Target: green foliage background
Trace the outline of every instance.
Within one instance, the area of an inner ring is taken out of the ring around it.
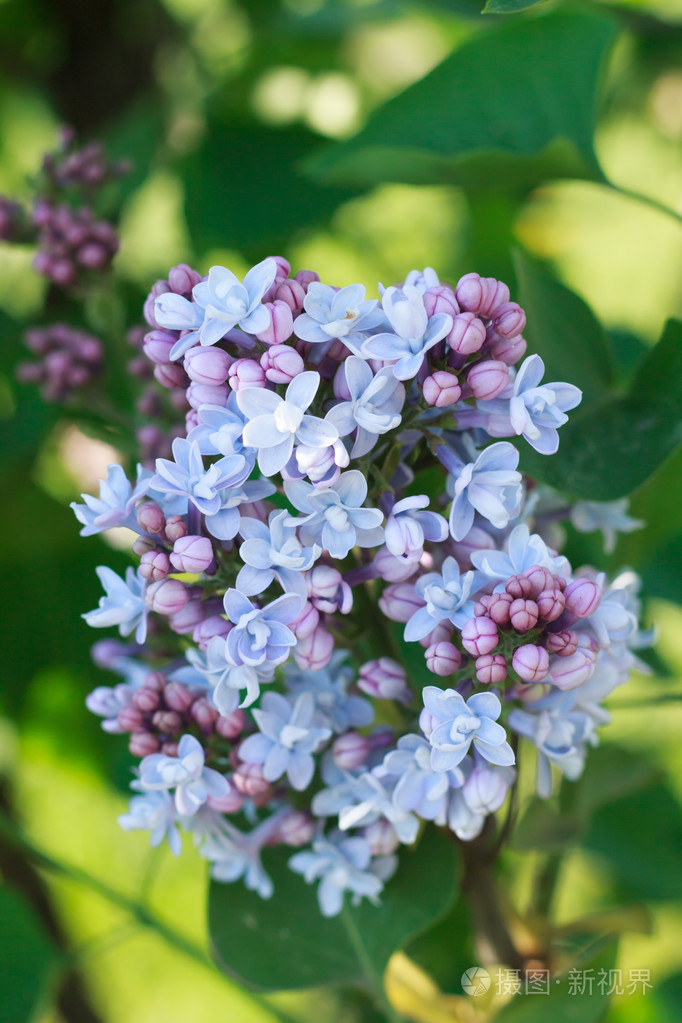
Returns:
[[[62,121],[108,142],[115,155],[132,157],[135,169],[124,185],[118,293],[89,310],[125,360],[124,327],[136,323],[147,286],[174,262],[227,263],[237,272],[274,251],[338,284],[399,280],[412,266],[434,265],[446,280],[472,270],[506,279],[529,314],[528,341],[546,359],[551,377],[571,379],[585,390],[585,404],[563,431],[560,457],[543,461],[523,451],[527,470],[570,494],[606,500],[632,493],[632,511],[649,526],[622,539],[609,564],[631,565],[643,575],[648,621],[657,623],[660,638],[652,676],[638,676],[611,700],[614,723],[561,807],[528,801],[503,866],[512,897],[520,906],[538,902],[538,879],[562,858],[554,916],[569,947],[583,948],[608,933],[619,933],[618,968],[651,970],[654,992],[581,1003],[582,1021],[676,1023],[682,1016],[681,906],[682,548],[682,345],[679,325],[682,266],[682,5],[679,0],[582,4],[489,0],[484,16],[480,0],[330,0],[0,0],[0,192],[21,196]],[[53,858],[51,863],[0,835],[0,1021],[137,1023],[191,1019],[367,1021],[378,1018],[365,1001],[326,993],[255,996],[206,965],[205,870],[187,847],[181,860],[148,851],[145,835],[122,835],[117,826],[131,767],[123,742],[103,736],[82,703],[86,692],[107,679],[89,664],[90,636],[78,615],[98,600],[95,564],[125,565],[125,556],[100,539],[81,541],[67,502],[94,485],[113,453],[92,437],[92,425],[46,406],[12,379],[24,324],[40,320],[45,293],[26,249],[0,245],[2,556],[5,584],[0,702],[0,803],[19,818],[26,840]],[[422,1021],[459,1020],[460,972],[474,964],[463,907],[457,903],[448,918],[406,950],[445,992],[429,1001],[422,989],[403,1011]],[[500,1021],[571,1020],[576,1004],[558,996],[548,1004],[519,999],[501,1012]],[[225,888],[214,908],[214,935],[222,949],[250,907],[236,889]],[[263,976],[277,949],[256,942],[236,950]],[[568,535],[570,556],[604,562],[596,538]],[[112,373],[111,398],[126,399],[125,374]],[[418,928],[396,916],[397,943]],[[124,439],[111,430],[110,445],[125,451]],[[382,970],[386,956],[378,949],[373,968]],[[52,303],[50,317],[73,315]]]

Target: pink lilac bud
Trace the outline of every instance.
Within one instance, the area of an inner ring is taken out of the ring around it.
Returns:
[[[316,272],[309,270],[299,270],[293,278],[307,291],[309,284],[315,282],[320,282],[320,277]]]
[[[184,357],[184,369],[191,380],[198,384],[213,387],[219,387],[225,384],[229,374],[230,368],[234,360],[227,352],[215,346],[205,347],[198,346],[190,349]]]
[[[565,591],[566,609],[579,618],[585,618],[592,614],[598,607],[601,599],[601,592],[596,583],[588,579],[581,578],[575,580],[567,586]]]
[[[145,555],[156,550],[156,542],[151,537],[145,536],[138,536],[132,544],[132,552],[141,558]]]
[[[470,559],[472,553],[481,550],[491,550],[495,549],[495,542],[490,534],[478,526],[474,525],[469,531],[466,537],[461,541],[452,543],[452,549],[455,557],[463,571],[472,566]]]
[[[165,685],[163,693],[164,702],[169,709],[176,711],[184,714],[192,704],[193,699],[192,695],[185,685],[179,682],[171,682]]]
[[[279,825],[274,839],[277,844],[284,844],[291,847],[298,848],[307,844],[313,839],[315,832],[315,823],[311,815],[303,811],[290,809],[283,818]]]
[[[539,615],[545,622],[550,622],[554,621],[560,617],[564,611],[566,605],[564,594],[558,589],[548,589],[539,594],[537,598],[537,603]]]
[[[133,705],[143,713],[150,713],[158,708],[160,700],[160,695],[158,691],[147,686],[143,686],[133,694]]]
[[[180,580],[165,579],[158,582],[152,583],[147,589],[145,597],[146,602],[152,611],[160,614],[169,616],[177,613],[186,605],[188,597],[186,589]]]
[[[381,657],[361,665],[357,686],[367,694],[379,699],[389,699],[408,703],[411,697],[407,684],[407,676],[404,668],[389,657]]]
[[[169,626],[176,633],[180,635],[187,635],[192,634],[194,630],[204,618],[206,611],[206,607],[198,594],[187,600],[184,607],[169,618]]]
[[[270,788],[270,783],[263,777],[263,768],[262,764],[240,763],[233,776],[233,782],[236,788],[245,796],[252,797],[266,793]]]
[[[342,401],[347,401],[351,400],[351,394],[348,385],[345,372],[345,368],[342,363],[335,373],[333,380],[333,389],[335,397]]]
[[[488,318],[494,315],[499,307],[509,301],[509,289],[503,282],[499,282],[494,278],[482,278],[476,273],[470,273],[461,278],[456,287],[456,298],[461,308]]]
[[[462,644],[467,652],[476,657],[491,652],[497,645],[499,639],[497,627],[491,619],[486,617],[473,617],[466,622],[462,630]]]
[[[530,599],[516,598],[511,603],[509,610],[510,623],[515,630],[520,633],[526,632],[533,628],[537,625],[539,614],[538,605]]]
[[[260,360],[260,364],[265,374],[266,379],[275,384],[287,384],[304,370],[305,365],[299,353],[292,346],[281,344],[276,344],[263,353]]]
[[[546,677],[549,667],[549,657],[547,652],[544,648],[531,644],[524,644],[514,651],[512,659],[512,666],[521,679],[527,682],[538,682]]]
[[[190,714],[191,718],[197,723],[204,734],[209,735],[213,732],[215,724],[219,716],[219,712],[209,701],[206,697],[201,697],[192,703]]]
[[[318,611],[311,602],[306,601],[303,606],[299,614],[293,621],[289,623],[289,627],[299,641],[309,638],[319,625],[320,616]]]
[[[201,405],[210,404],[222,406],[226,405],[228,394],[228,389],[226,385],[216,386],[211,386],[192,382],[186,391],[187,400],[194,409],[199,409]]]
[[[158,383],[167,389],[171,390],[185,385],[187,380],[185,371],[183,367],[176,363],[170,364],[158,364],[154,366],[154,376]]]
[[[467,382],[474,396],[482,400],[490,400],[495,398],[503,392],[509,383],[509,372],[508,367],[504,362],[497,360],[486,360],[473,366],[467,376]]]
[[[259,362],[253,359],[242,358],[235,361],[230,368],[229,386],[232,390],[237,391],[241,388],[250,387],[263,387],[265,384],[265,373]]]
[[[432,288],[427,289],[423,295],[424,306],[429,317],[439,314],[444,314],[449,315],[454,318],[460,313],[460,308],[453,289],[447,285],[440,284]]]
[[[161,746],[160,751],[164,756],[173,757],[178,757],[178,743],[171,740],[165,740]]]
[[[168,283],[172,292],[182,295],[188,295],[192,290],[201,280],[199,273],[186,264],[179,264],[170,269],[168,275]]]
[[[180,730],[183,723],[180,714],[172,710],[158,710],[153,714],[152,723],[157,730],[167,735],[176,735]]]
[[[292,337],[293,331],[293,317],[291,308],[285,301],[278,300],[264,303],[264,307],[268,310],[270,317],[270,323],[267,329],[256,335],[261,342],[270,345],[281,345]]]
[[[412,561],[396,557],[384,545],[375,555],[373,566],[379,577],[388,582],[393,583],[404,582],[415,574],[419,567],[420,562],[418,558]]]
[[[535,565],[524,571],[523,576],[528,579],[531,585],[531,591],[530,595],[532,599],[536,599],[542,591],[554,589],[554,578],[552,573],[547,569],[539,565]]]
[[[303,308],[303,304],[306,296],[306,290],[299,281],[294,278],[288,278],[277,285],[274,295],[274,302],[284,302],[293,314],[300,312]]]
[[[353,604],[353,596],[351,587],[343,578],[338,570],[330,566],[324,565],[317,565],[306,576],[306,582],[311,603],[320,612],[330,614],[338,611],[343,614],[349,613]]]
[[[166,520],[165,529],[165,533],[167,538],[171,543],[175,543],[179,538],[187,536],[188,532],[187,526],[182,516],[176,515],[170,517]]]
[[[206,650],[211,639],[217,636],[223,637],[227,635],[231,628],[231,624],[224,618],[219,615],[214,615],[202,620],[195,628],[192,635],[193,640],[198,645],[200,650]]]
[[[397,583],[387,587],[379,599],[379,608],[385,616],[394,621],[401,622],[407,622],[415,611],[424,606],[426,602],[418,596],[415,586],[408,583]]]
[[[399,841],[394,829],[388,820],[381,819],[364,828],[362,834],[370,849],[373,856],[381,856],[390,855],[395,852],[399,845]]]
[[[503,682],[507,675],[507,663],[505,658],[500,654],[495,654],[487,653],[477,658],[475,664],[477,680],[485,685],[496,684]]]
[[[318,625],[314,632],[300,639],[294,650],[294,656],[297,664],[301,669],[316,671],[326,666],[331,658],[334,648],[334,637],[322,625]]]
[[[117,716],[117,724],[122,733],[129,732],[134,732],[140,729],[143,722],[143,716],[141,711],[133,706],[121,708]]]
[[[455,404],[461,398],[461,388],[455,374],[440,369],[424,380],[422,386],[424,398],[427,403],[438,408],[445,407]]]
[[[569,656],[553,658],[549,677],[553,684],[563,691],[574,689],[588,681],[594,672],[596,663],[596,656],[593,652],[582,649],[578,649]]]
[[[511,338],[503,338],[493,344],[490,350],[492,358],[502,362],[509,366],[514,365],[524,357],[527,349],[527,343],[522,336]]]
[[[370,750],[370,744],[367,737],[358,732],[350,731],[335,738],[332,747],[332,754],[334,763],[340,770],[353,771],[366,763]]]
[[[231,740],[237,739],[242,733],[246,725],[246,717],[243,711],[239,708],[226,715],[219,715],[215,723],[215,731],[222,737]]]
[[[452,674],[460,669],[462,662],[462,656],[459,650],[450,642],[439,642],[428,647],[425,652],[426,662],[428,670],[437,675],[442,676],[447,676]]]
[[[170,363],[170,352],[176,340],[176,336],[167,331],[159,329],[147,333],[144,338],[143,349],[145,354],[149,360],[156,364],[162,365]]]
[[[533,592],[533,587],[529,579],[521,575],[514,575],[509,578],[505,585],[505,591],[514,599],[530,599]]]
[[[548,634],[546,638],[546,646],[549,652],[561,657],[569,657],[578,649],[578,636],[574,631],[566,629],[559,632]]]
[[[206,537],[195,535],[188,535],[177,540],[174,545],[174,549],[170,556],[170,561],[176,571],[194,574],[198,574],[207,570],[214,560],[213,548],[210,540]]]
[[[207,803],[210,808],[220,813],[225,813],[229,814],[239,812],[243,807],[245,798],[236,787],[232,778],[226,778],[228,789],[226,793],[220,797],[208,796]]]
[[[496,308],[493,320],[493,326],[499,336],[507,339],[516,337],[521,334],[526,325],[526,318],[524,310],[515,302],[506,302]]]
[[[159,671],[154,671],[147,674],[144,679],[144,686],[153,689],[159,693],[163,692],[167,683],[167,679],[163,672]]]
[[[159,739],[151,732],[144,730],[140,730],[131,735],[129,741],[129,750],[132,755],[139,757],[144,757],[158,752],[160,747]]]
[[[442,642],[451,642],[452,630],[451,624],[439,623],[435,628],[424,637],[417,641],[425,650],[432,646]]]
[[[164,578],[170,570],[170,564],[167,555],[162,552],[150,551],[142,555],[140,565],[139,574],[145,579],[154,582]]]
[[[482,348],[486,338],[486,329],[482,321],[471,312],[462,312],[453,319],[453,326],[447,338],[450,349],[462,355],[467,355],[477,352]]]

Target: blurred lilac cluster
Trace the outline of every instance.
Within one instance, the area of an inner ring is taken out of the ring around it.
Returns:
[[[103,350],[101,342],[97,338],[64,324],[57,323],[47,327],[29,329],[24,338],[24,345],[37,357],[37,361],[20,363],[17,368],[17,376],[22,381],[40,384],[43,398],[48,401],[66,401],[74,391],[83,388],[101,373],[103,362]]]
[[[141,758],[123,828],[149,830],[154,846],[166,839],[178,853],[181,831],[190,832],[218,881],[240,880],[267,898],[273,886],[260,858],[264,845],[303,847],[290,858],[291,868],[317,887],[321,912],[337,914],[346,894],[375,901],[397,866],[399,846],[414,843],[426,821],[470,841],[509,798],[520,741],[535,749],[538,793],[548,797],[556,772],[576,779],[607,715],[602,700],[626,680],[644,638],[638,631],[637,579],[628,573],[612,581],[588,567],[575,570],[557,550],[560,518],[609,535],[638,526],[621,505],[570,504],[522,475],[514,437],[548,457],[558,450],[559,430],[582,397],[571,383],[546,383],[541,357],[526,354],[525,316],[504,283],[471,273],[449,287],[429,268],[368,298],[364,286],[331,287],[307,270],[292,276],[286,259],[274,256],[253,267],[242,280],[218,265],[204,277],[183,264],[154,286],[144,308],[150,330],[141,342],[156,379],[185,409],[185,427],[151,469],[140,464],[134,484],[114,465],[96,496],[72,507],[87,536],[118,525],[132,529],[139,565],[121,577],[105,566],[98,570],[106,595],[84,618],[93,627],[116,627],[128,643],[106,639],[94,646],[95,660],[123,680],[93,692],[87,702],[109,732],[129,734],[130,751]]]

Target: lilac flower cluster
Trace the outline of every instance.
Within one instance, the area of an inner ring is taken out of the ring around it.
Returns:
[[[628,575],[610,581],[590,568],[575,570],[555,548],[558,497],[523,477],[513,436],[547,456],[557,450],[559,430],[582,395],[570,383],[546,383],[539,355],[525,357],[524,314],[502,282],[469,273],[451,288],[427,268],[369,298],[361,284],[336,289],[306,270],[291,276],[288,261],[274,256],[253,267],[242,280],[222,266],[203,277],[187,266],[174,267],[146,300],[144,349],[157,382],[185,402],[185,428],[151,470],[140,466],[134,485],[113,465],[97,497],[73,506],[85,536],[122,524],[137,534],[132,547],[140,562],[122,578],[107,568],[98,569],[106,595],[84,618],[94,627],[115,626],[135,643],[107,640],[95,645],[95,659],[123,681],[94,690],[87,703],[108,732],[128,734],[131,753],[141,758],[123,828],[150,830],[152,845],[166,840],[177,854],[182,830],[190,833],[219,881],[238,880],[267,898],[274,888],[260,857],[265,845],[301,847],[289,866],[317,889],[322,914],[338,914],[345,896],[376,902],[397,866],[399,846],[414,843],[426,825],[450,830],[458,841],[471,841],[505,802],[516,779],[517,744],[522,741],[536,750],[538,792],[547,797],[557,772],[575,779],[608,716],[602,701],[628,677],[639,644],[637,580]],[[592,505],[571,518],[576,528],[636,529],[624,508]],[[409,675],[404,662],[410,643],[423,650],[423,672]]]
[[[56,323],[44,328],[33,328],[26,332],[24,343],[27,349],[39,358],[35,361],[19,363],[16,376],[23,382],[40,383],[42,396],[48,401],[66,401],[73,393],[85,387],[102,372],[103,364],[103,350],[101,342],[93,336],[60,323]]]

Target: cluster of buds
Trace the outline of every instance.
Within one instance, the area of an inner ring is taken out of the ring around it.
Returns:
[[[65,203],[55,204],[47,199],[39,199],[34,206],[32,219],[37,231],[38,250],[33,262],[34,269],[60,287],[71,290],[79,281],[79,276],[84,272],[102,272],[108,269],[119,245],[117,234],[112,224],[105,220],[97,220],[89,207],[74,208]]]
[[[42,396],[48,401],[65,401],[76,391],[82,390],[101,373],[103,365],[103,346],[97,338],[63,324],[58,323],[43,328],[33,327],[24,335],[24,345],[40,360],[20,363],[17,368],[17,376],[21,381],[40,384]]]

